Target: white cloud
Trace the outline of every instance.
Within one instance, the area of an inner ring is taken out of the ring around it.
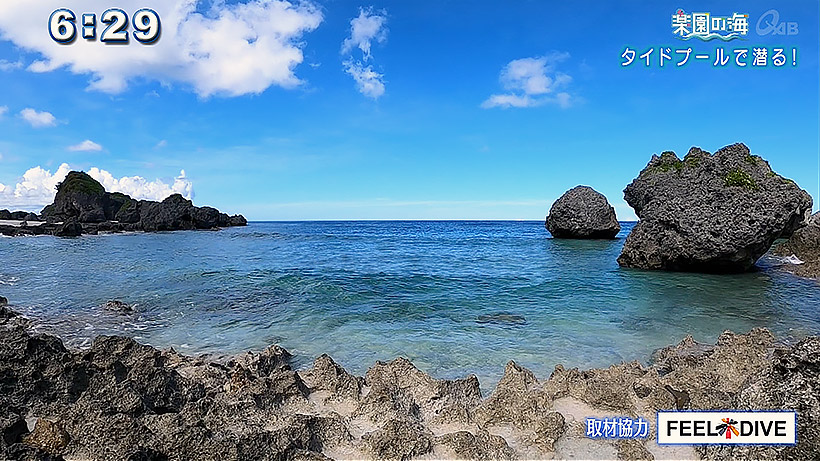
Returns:
[[[155,145],[155,149],[159,149],[163,148],[167,146],[167,140],[163,140],[165,139],[161,140]]]
[[[173,184],[168,184],[158,179],[151,181],[139,176],[116,178],[108,171],[93,167],[87,172],[90,176],[101,183],[108,192],[120,192],[128,195],[136,199],[154,200],[160,201],[176,192],[189,199],[193,198],[193,185],[187,177],[184,170],[181,171],[179,176],[175,178]]]
[[[563,108],[570,107],[573,98],[567,91],[563,91],[571,83],[572,79],[569,75],[555,70],[555,65],[567,59],[569,55],[565,53],[553,53],[546,56],[517,59],[512,61],[505,66],[500,73],[499,80],[506,93],[492,95],[482,103],[480,107],[487,108],[500,107],[505,108],[514,107],[518,108],[539,106],[547,104],[555,104]]]
[[[22,61],[19,60],[15,62],[12,62],[5,59],[0,59],[0,71],[9,71],[18,69],[22,68],[23,64]]]
[[[62,163],[54,174],[38,166],[27,170],[19,182],[15,186],[0,184],[0,208],[24,208],[41,207],[53,202],[56,191],[56,187],[72,169],[67,163]],[[107,171],[94,167],[87,171],[89,175],[98,181],[110,192],[121,192],[127,194],[136,199],[156,200],[160,201],[174,193],[179,193],[190,200],[194,195],[192,182],[186,177],[183,169],[170,185],[159,179],[149,181],[142,177],[136,176],[116,178]]]
[[[372,8],[360,8],[359,16],[351,20],[350,36],[342,42],[341,54],[348,57],[343,63],[344,71],[355,79],[357,90],[365,96],[376,100],[385,93],[384,75],[374,71],[372,65],[365,63],[372,59],[371,50],[373,42],[382,43],[387,39],[387,31],[386,27],[387,19],[385,12],[375,13]],[[361,51],[361,59],[354,58],[353,54],[356,48]]]
[[[68,149],[70,151],[81,151],[88,152],[101,151],[103,147],[99,144],[87,139],[80,143],[75,145],[69,146]]]
[[[345,61],[345,72],[352,76],[356,82],[359,92],[364,95],[373,99],[377,99],[384,94],[385,90],[383,75],[374,71],[370,65],[364,67],[361,62]]]
[[[98,41],[87,41],[79,38],[69,46],[57,44],[43,30],[43,22],[56,8],[65,7],[63,0],[40,0],[35,2],[7,1],[0,2],[0,38],[11,41],[20,47],[41,54],[43,58],[32,63],[28,68],[31,72],[46,72],[65,67],[73,73],[92,75],[89,88],[110,93],[120,93],[135,79],[155,80],[165,84],[179,82],[192,87],[202,98],[216,94],[230,96],[260,93],[273,85],[291,89],[303,83],[293,72],[302,61],[303,36],[317,28],[323,19],[319,8],[308,1],[295,3],[279,0],[246,0],[241,3],[216,2],[206,11],[197,11],[198,0],[169,0],[152,4],[161,19],[162,37],[152,45],[144,45],[133,41],[127,46],[106,46]],[[100,13],[113,5],[108,0],[86,0],[76,14],[87,11]],[[121,0],[115,5],[130,14],[145,6],[143,0]]]
[[[33,127],[38,128],[56,126],[56,118],[49,112],[43,111],[39,112],[31,108],[26,108],[20,111],[20,116]]]
[[[387,38],[387,30],[386,26],[387,18],[385,14],[375,14],[372,8],[360,8],[360,12],[359,16],[351,20],[350,37],[346,38],[342,45],[342,54],[349,54],[355,48],[359,48],[363,55],[365,61],[371,58],[371,45],[373,41],[383,43]]]
[[[13,186],[0,184],[0,208],[13,208],[37,206],[44,206],[52,202],[56,191],[56,185],[63,180],[70,170],[70,165],[63,163],[54,174],[38,166],[30,169],[25,172],[20,182]]]
[[[8,107],[6,106],[0,106],[0,118],[8,112]]]
[[[520,108],[525,107],[533,107],[538,105],[538,101],[527,95],[522,96],[513,94],[495,94],[497,95],[492,95],[482,103],[482,107],[486,108],[497,107],[516,107]]]

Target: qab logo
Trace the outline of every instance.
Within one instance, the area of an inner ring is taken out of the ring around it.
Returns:
[[[716,428],[721,436],[725,433],[726,439],[731,439],[732,435],[738,436],[740,435],[738,431],[735,426],[739,423],[735,420],[730,418],[722,418],[722,424],[718,425]]]

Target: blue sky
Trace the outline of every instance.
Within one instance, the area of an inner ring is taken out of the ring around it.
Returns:
[[[154,48],[133,42],[119,47],[89,42],[81,53],[50,41],[45,22],[57,3],[80,13],[93,3],[99,14],[109,3],[101,1],[14,1],[0,7],[0,182],[9,194],[27,170],[38,166],[53,175],[64,162],[77,169],[100,168],[117,178],[137,176],[171,185],[181,169],[194,188],[194,202],[258,220],[337,219],[543,219],[553,201],[570,187],[586,183],[608,196],[622,220],[634,218],[621,193],[654,153],[672,149],[682,156],[693,145],[712,151],[735,142],[744,142],[778,172],[797,181],[818,203],[818,107],[818,2],[808,1],[663,2],[445,1],[381,2],[316,1],[286,19],[300,22],[287,31],[284,50],[230,49],[223,54],[215,48],[210,62],[178,66],[174,60],[183,40],[204,32],[191,26],[184,37],[165,32]],[[714,54],[716,48],[785,47],[790,61],[783,67],[714,68],[711,61],[658,67],[658,47]],[[672,34],[671,15],[679,8],[724,16],[748,12],[750,31],[743,41],[680,41]],[[780,22],[798,22],[798,35],[757,35],[754,24],[770,8],[778,8]],[[196,8],[206,20],[229,12],[241,19],[236,2],[199,3]],[[620,66],[626,45],[641,52],[654,47],[652,66]],[[352,18],[382,18],[368,41],[352,35]],[[493,95],[512,95],[528,107],[502,107],[488,103]],[[260,61],[272,62],[295,51],[302,55],[288,65],[256,69]],[[352,72],[372,71],[362,78],[376,87],[360,88]],[[173,24],[173,13],[157,8],[164,23]],[[538,75],[523,81],[510,74],[532,71]],[[791,48],[797,48],[797,66],[791,66]],[[369,57],[359,45],[369,42]]]

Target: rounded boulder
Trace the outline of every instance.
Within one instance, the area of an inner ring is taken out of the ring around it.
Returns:
[[[620,226],[613,208],[609,203],[604,195],[587,186],[577,186],[563,194],[552,206],[547,217],[545,225],[548,231],[556,238],[591,239],[614,239],[620,230]]]

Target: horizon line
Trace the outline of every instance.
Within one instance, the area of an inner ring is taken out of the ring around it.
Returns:
[[[459,218],[437,219],[414,219],[386,218],[382,219],[378,218],[359,219],[354,218],[350,219],[293,219],[281,220],[271,219],[257,220],[248,220],[248,223],[286,223],[309,222],[534,222],[541,223],[546,220],[526,219],[501,219]],[[619,223],[635,223],[639,221],[633,221],[629,220],[618,220]]]

